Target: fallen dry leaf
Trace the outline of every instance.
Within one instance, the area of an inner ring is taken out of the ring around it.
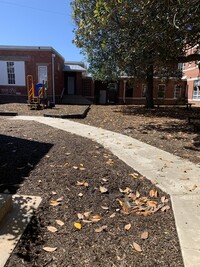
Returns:
[[[99,233],[106,229],[108,227],[105,225],[103,226],[99,227],[101,228],[95,229],[95,232]]]
[[[68,163],[66,163],[65,162],[64,167],[66,167],[70,164]]]
[[[56,220],[56,223],[61,226],[65,225],[64,224],[64,222],[60,220]]]
[[[139,198],[140,196],[139,190],[138,192],[137,190],[135,196],[136,194],[136,198]]]
[[[89,217],[91,213],[91,211],[87,211],[89,212],[84,212],[84,216],[87,218],[89,218]]]
[[[44,250],[47,252],[53,252],[57,250],[57,247],[43,247],[43,251]]]
[[[58,202],[59,202],[63,201],[63,197],[61,197],[55,200]]]
[[[147,231],[144,231],[141,235],[141,239],[145,240],[146,239],[147,239],[149,235]]]
[[[82,222],[85,223],[92,223],[92,221],[91,220],[87,220],[83,219]]]
[[[104,210],[108,210],[110,208],[106,206],[102,206],[100,207]]]
[[[50,205],[53,206],[57,206],[62,204],[56,200],[50,200]]]
[[[114,218],[116,215],[116,213],[114,213],[110,215],[110,218]]]
[[[78,229],[79,230],[81,230],[82,226],[80,223],[76,222],[74,223],[74,227]]]
[[[137,173],[130,173],[129,176],[130,176],[134,179],[135,179],[139,178],[139,174]]]
[[[194,191],[197,187],[197,186],[198,185],[194,184],[191,189],[190,191]]]
[[[128,231],[129,229],[130,231],[131,226],[130,222],[129,224],[125,225],[124,229]]]
[[[56,228],[52,226],[47,226],[48,231],[53,232],[54,233],[58,231],[57,228]]]
[[[170,209],[170,207],[171,206],[167,205],[161,208],[162,213],[163,212],[164,212]]]
[[[138,252],[142,252],[142,249],[140,245],[135,242],[133,242],[133,248]]]
[[[88,187],[89,185],[87,182],[83,181],[79,182],[78,180],[76,184],[78,186],[83,186]]]
[[[105,193],[109,191],[108,190],[106,187],[100,186],[100,188],[99,188],[101,193]]]
[[[103,218],[101,216],[97,214],[97,215],[92,216],[91,220],[94,222],[97,222],[101,220]]]
[[[80,220],[83,219],[84,219],[84,215],[80,213],[78,213],[77,216]]]
[[[157,190],[152,190],[154,189],[150,190],[149,195],[151,197],[153,197],[157,198],[158,197],[158,193]]]

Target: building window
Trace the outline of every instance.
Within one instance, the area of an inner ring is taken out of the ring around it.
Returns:
[[[163,84],[159,84],[158,87],[158,92],[157,97],[160,98],[164,98],[165,96],[165,90],[166,86]]]
[[[199,80],[195,80],[194,82],[193,95],[193,100],[200,100],[200,78]]]
[[[142,97],[146,97],[147,86],[148,85],[144,84],[142,86]]]
[[[129,81],[127,81],[126,86],[126,97],[133,97],[133,86],[131,82]]]
[[[42,83],[47,81],[47,66],[38,66],[38,83]]]
[[[15,75],[14,62],[7,62],[7,68],[8,80],[8,84],[15,84]]]
[[[176,99],[180,99],[181,98],[181,94],[182,88],[180,85],[175,85],[174,90],[174,98]]]

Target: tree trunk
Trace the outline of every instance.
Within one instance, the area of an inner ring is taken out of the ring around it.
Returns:
[[[153,108],[154,108],[153,93],[153,65],[150,65],[147,69],[147,74],[146,78],[147,82],[146,97],[146,108],[150,109]]]

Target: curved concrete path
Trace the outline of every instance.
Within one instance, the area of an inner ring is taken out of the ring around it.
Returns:
[[[177,230],[179,238],[185,267],[200,267],[200,184],[200,164],[195,164],[164,151],[149,145],[127,136],[99,128],[90,126],[67,120],[41,117],[19,116],[11,119],[18,120],[31,120],[65,131],[91,139],[99,143],[108,149],[120,159],[147,178],[156,181],[158,187],[169,194],[170,194],[175,218]]]

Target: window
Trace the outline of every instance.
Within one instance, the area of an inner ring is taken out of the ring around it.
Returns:
[[[15,75],[14,62],[7,62],[7,70],[8,80],[8,84],[15,84]]]
[[[147,86],[148,85],[144,84],[142,86],[142,97],[146,97]]]
[[[176,99],[180,99],[181,98],[181,94],[182,88],[180,85],[176,85],[174,88],[174,98]]]
[[[164,98],[165,96],[165,87],[167,87],[163,84],[159,84],[158,87],[158,92],[157,97],[160,98]]]
[[[129,81],[127,81],[126,86],[126,97],[133,97],[133,86],[131,82]]]
[[[4,60],[0,61],[0,85],[5,86],[14,86],[12,85],[19,86],[24,86],[26,85],[25,72],[25,62],[23,61],[2,61]]]
[[[194,82],[193,96],[193,100],[200,100],[200,79],[195,81]]]
[[[47,81],[47,66],[38,66],[38,83],[43,83],[44,80],[44,82]]]

